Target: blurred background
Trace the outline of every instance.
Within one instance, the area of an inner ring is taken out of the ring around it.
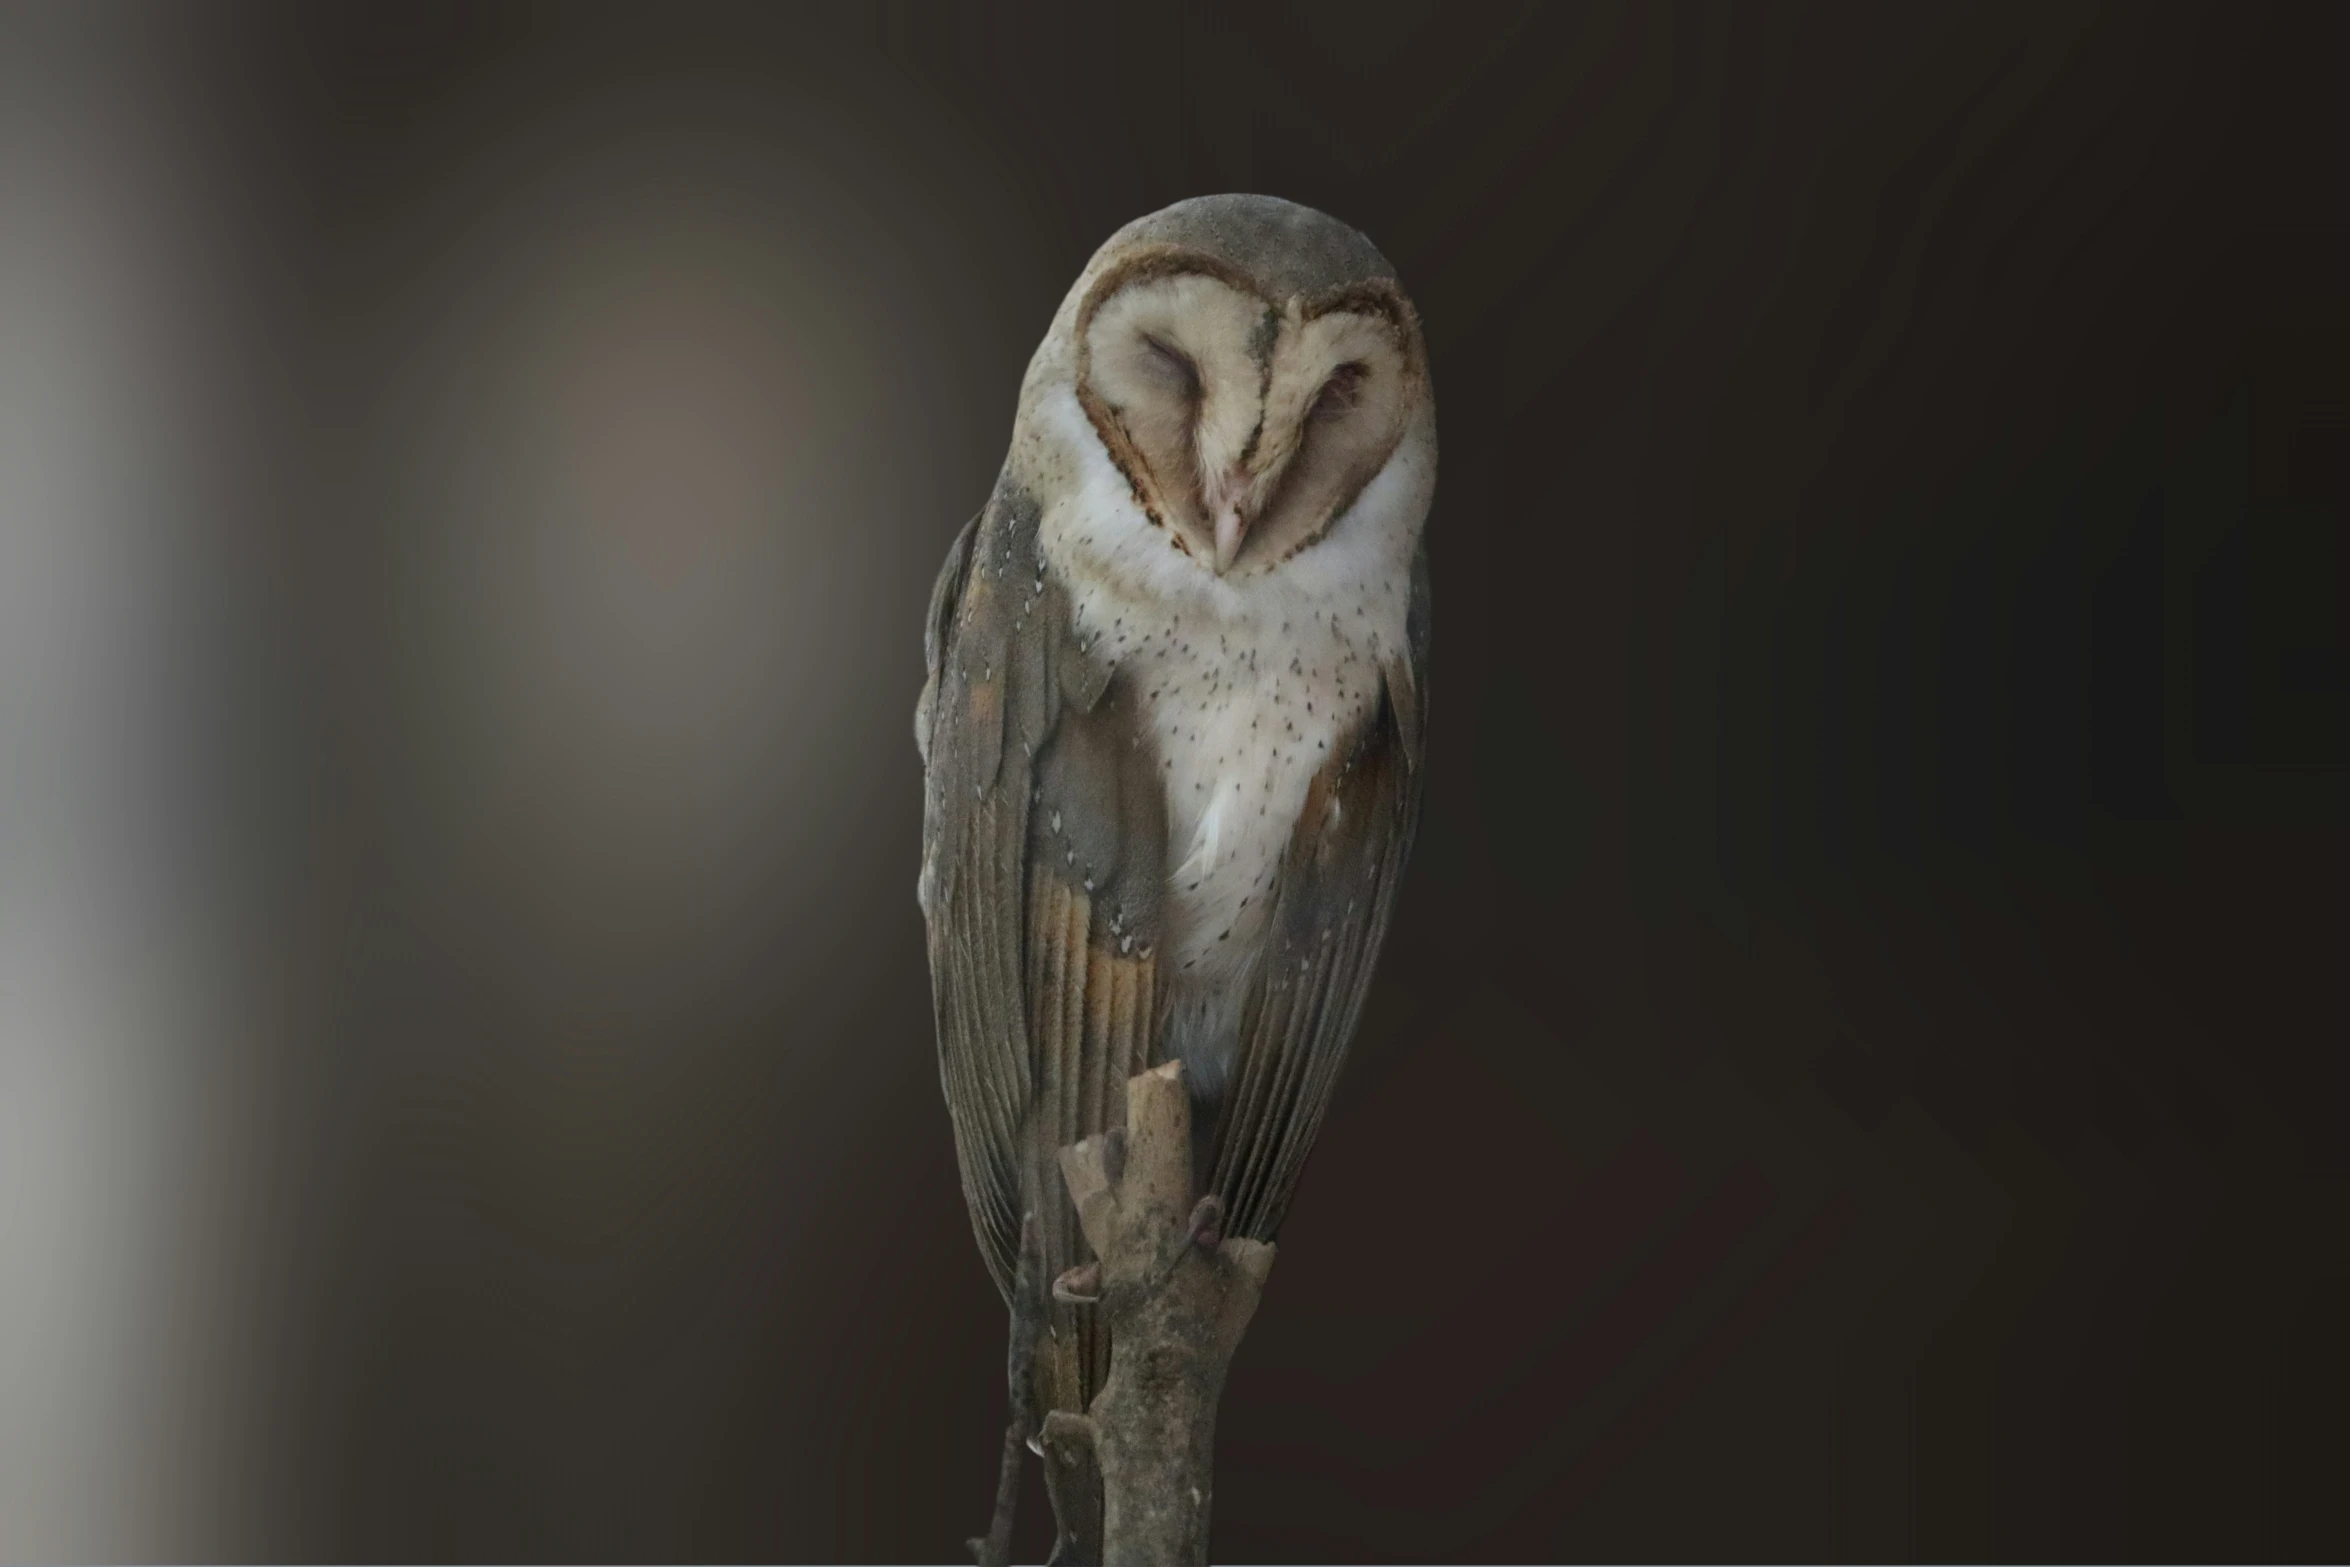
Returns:
[[[1914,6],[939,7],[14,5],[0,22],[0,1558],[949,1559],[984,1524],[1003,1409],[1001,1313],[966,1229],[937,1078],[915,883],[921,794],[910,728],[930,574],[995,477],[1026,358],[1089,251],[1122,221],[1191,193],[1269,190],[1346,217],[1393,258],[1425,315],[1442,409],[1432,759],[1424,830],[1367,1022],[1223,1408],[1216,1532],[1226,1559],[2341,1558],[2350,1234],[2340,1105],[2350,788],[2350,116],[2331,11],[2058,2],[2011,12]]]

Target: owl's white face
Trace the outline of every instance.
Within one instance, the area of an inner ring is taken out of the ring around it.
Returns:
[[[1370,284],[1321,301],[1270,302],[1241,279],[1188,257],[1158,255],[1103,277],[1079,317],[1078,395],[1087,414],[1145,510],[1190,554],[1218,574],[1272,570],[1322,537],[1392,456],[1424,386],[1406,307],[1394,291]]]

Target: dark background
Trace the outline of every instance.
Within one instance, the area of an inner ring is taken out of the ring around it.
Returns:
[[[1216,1529],[1225,1559],[2341,1559],[2350,1175],[2338,1126],[2350,816],[2350,103],[2333,8],[2048,5],[2007,13],[1900,5],[956,8],[24,8],[7,23],[0,559],[0,1556],[949,1559],[983,1523],[1003,1409],[1001,1315],[965,1226],[936,1076],[915,884],[919,617],[938,556],[991,486],[1026,357],[1089,251],[1122,221],[1190,193],[1261,189],[1331,210],[1386,249],[1424,314],[1441,406],[1432,759],[1423,832],[1368,1019],[1222,1411]]]

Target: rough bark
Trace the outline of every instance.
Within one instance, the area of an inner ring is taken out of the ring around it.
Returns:
[[[1047,1463],[1073,1467],[1089,1452],[1102,1474],[1104,1561],[1114,1567],[1207,1563],[1211,1514],[1214,1422],[1226,1375],[1274,1260],[1272,1244],[1221,1236],[1222,1208],[1213,1196],[1194,1201],[1189,1095],[1175,1061],[1129,1079],[1126,1128],[1074,1144],[1060,1153],[1063,1173],[1096,1260],[1056,1280],[1054,1293],[1074,1299],[1098,1298],[1112,1335],[1110,1374],[1087,1413],[1053,1412],[1041,1432]]]

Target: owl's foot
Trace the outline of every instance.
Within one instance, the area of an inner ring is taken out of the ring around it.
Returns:
[[[1097,1259],[1066,1270],[1054,1281],[1051,1294],[1056,1301],[1074,1305],[1089,1305],[1098,1303],[1101,1289],[1101,1267]]]
[[[1187,1227],[1187,1235],[1190,1243],[1213,1253],[1223,1240],[1223,1226],[1226,1215],[1221,1200],[1212,1193],[1200,1198],[1195,1205]]]

